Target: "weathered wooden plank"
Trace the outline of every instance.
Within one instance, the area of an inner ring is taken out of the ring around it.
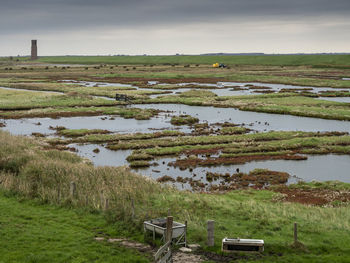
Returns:
[[[214,221],[212,220],[208,220],[207,225],[208,223],[207,228],[208,235],[207,238],[207,245],[210,247],[214,246]]]
[[[166,263],[170,262],[172,256],[171,251],[170,249],[167,253],[168,254],[165,254],[163,258],[162,258],[157,262],[162,263]]]
[[[172,239],[173,223],[173,218],[172,216],[168,216],[167,218],[166,227],[167,228],[166,231],[166,241],[171,241]]]
[[[161,247],[159,249],[156,253],[154,257],[155,257],[155,260],[157,260],[161,257],[163,253],[165,253],[168,248],[169,248],[171,244],[171,240],[169,241],[168,241]]]

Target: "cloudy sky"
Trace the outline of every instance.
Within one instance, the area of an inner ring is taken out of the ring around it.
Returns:
[[[249,52],[279,53],[314,52],[350,52],[350,0],[182,0],[0,0],[0,56],[30,54],[30,39],[38,39],[39,55],[67,55],[80,54],[84,55],[135,54],[173,54],[177,53],[194,54],[217,52],[244,53]]]

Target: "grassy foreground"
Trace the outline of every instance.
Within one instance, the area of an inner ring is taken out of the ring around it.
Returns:
[[[224,194],[204,194],[185,192],[163,187],[159,184],[142,176],[131,173],[128,169],[104,167],[97,168],[85,163],[78,157],[70,153],[53,150],[43,150],[43,146],[31,139],[13,136],[0,130],[0,187],[9,191],[20,194],[24,197],[48,203],[44,206],[35,208],[38,216],[31,215],[28,221],[21,205],[28,206],[29,203],[19,204],[16,200],[0,197],[1,225],[13,218],[14,226],[17,226],[16,220],[32,222],[25,225],[33,230],[32,235],[24,236],[18,235],[24,246],[30,244],[30,238],[39,238],[43,235],[34,229],[45,222],[40,221],[41,216],[46,217],[58,210],[63,218],[66,210],[53,208],[57,205],[74,208],[66,222],[56,221],[55,225],[60,227],[60,231],[71,231],[82,240],[88,240],[93,234],[89,231],[92,223],[89,218],[94,215],[80,214],[83,218],[78,220],[75,209],[86,208],[95,212],[103,211],[108,222],[123,225],[124,229],[123,234],[128,234],[131,238],[140,240],[141,231],[135,231],[135,227],[141,230],[142,220],[166,215],[169,208],[176,221],[188,220],[190,242],[199,242],[206,250],[206,220],[215,219],[215,247],[211,250],[219,252],[221,239],[225,236],[247,238],[260,238],[265,240],[266,250],[261,257],[244,256],[241,262],[252,262],[258,260],[262,262],[350,262],[350,248],[346,244],[350,244],[350,206],[346,203],[331,207],[310,207],[298,204],[279,202],[280,195],[270,191],[234,191]],[[28,249],[17,249],[13,232],[11,235],[1,235],[0,242],[7,245],[7,251],[17,250],[19,259],[28,253]],[[295,248],[291,246],[293,234],[292,227],[294,221],[299,223],[299,238],[305,247]],[[55,247],[68,246],[77,256],[83,247],[76,248],[61,240],[55,234],[56,242]],[[70,181],[76,182],[77,192],[73,197],[69,194]],[[100,262],[95,259],[75,260],[70,258],[63,262]],[[59,250],[54,249],[51,242],[45,242],[48,254]],[[42,255],[37,250],[38,243],[32,243],[33,255]],[[65,223],[71,219],[77,219],[72,226],[67,229]],[[94,223],[97,229],[103,223],[102,218]],[[136,204],[133,215],[131,200]],[[86,230],[81,233],[77,233],[80,226]],[[12,226],[4,231],[15,231]],[[91,245],[93,254],[95,244],[86,243]],[[10,257],[2,262],[12,262]],[[340,185],[339,192],[346,186]],[[110,201],[106,208],[106,199]],[[27,262],[45,262],[37,260]],[[87,222],[88,227],[84,226],[83,222]],[[9,217],[2,215],[7,212]],[[13,209],[11,213],[6,211]]]
[[[115,244],[111,244],[106,242],[98,242],[93,239],[100,231],[115,237],[120,236],[119,227],[114,224],[108,223],[101,213],[90,213],[86,211],[62,208],[33,201],[26,201],[21,197],[11,196],[8,192],[0,191],[0,245],[1,263],[10,262],[32,263],[81,262],[149,262],[148,259],[132,250],[121,247]]]

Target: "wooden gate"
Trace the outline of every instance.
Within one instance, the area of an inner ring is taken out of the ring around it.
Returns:
[[[161,247],[160,248],[155,255],[155,262],[158,263],[172,263],[172,258],[171,245],[171,241],[169,241]]]
[[[166,227],[166,240],[167,242],[161,247],[160,248],[155,255],[155,262],[158,263],[172,263],[172,254],[171,250],[172,238],[173,218],[172,216],[168,216],[167,218]]]

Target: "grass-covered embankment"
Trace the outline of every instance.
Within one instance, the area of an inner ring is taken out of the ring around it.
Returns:
[[[105,107],[96,107],[90,106],[88,107],[59,107],[53,108],[49,107],[41,109],[21,110],[17,110],[9,111],[11,110],[1,111],[0,109],[0,117],[4,119],[11,119],[43,117],[47,117],[54,118],[63,117],[86,116],[93,116],[108,115],[119,116],[128,119],[133,118],[139,120],[147,120],[157,115],[159,111],[151,109],[147,110],[135,108],[123,108],[115,106]]]
[[[136,98],[144,98],[150,95],[166,94],[169,92],[160,90],[159,91],[149,90],[138,90],[134,87],[129,87],[119,86],[116,83],[115,86],[107,86],[103,85],[89,86],[88,87],[75,84],[76,85],[62,83],[42,82],[40,83],[36,82],[31,83],[10,83],[6,85],[13,89],[23,89],[39,91],[55,91],[65,93],[72,93],[80,95],[101,96],[111,98],[115,98],[116,93],[125,95]]]
[[[59,107],[87,106],[109,106],[118,104],[115,101],[98,98],[94,98],[90,96],[75,94],[77,93],[66,94],[62,94],[46,92],[35,92],[20,90],[14,90],[0,89],[0,110],[28,110],[36,108]]]
[[[26,198],[33,198],[49,204],[74,207],[87,207],[94,211],[104,210],[108,219],[124,225],[125,233],[137,239],[141,232],[132,233],[133,225],[141,228],[141,222],[147,218],[165,216],[169,208],[176,221],[188,220],[188,237],[191,242],[198,242],[205,247],[206,233],[206,220],[215,219],[215,247],[211,250],[219,252],[222,237],[263,238],[266,245],[264,254],[258,257],[260,262],[348,262],[350,258],[350,247],[343,245],[350,242],[350,206],[339,202],[336,207],[310,207],[298,204],[279,202],[280,196],[274,192],[249,190],[229,192],[223,195],[189,193],[161,187],[158,183],[141,176],[132,173],[126,169],[105,167],[95,168],[91,165],[83,163],[80,158],[72,154],[53,150],[43,151],[42,147],[32,139],[12,136],[0,130],[0,160],[1,188],[17,193]],[[295,221],[299,223],[299,239],[307,249],[298,249],[291,246],[293,235],[292,226]],[[69,190],[71,181],[76,183],[76,196],[70,196]],[[25,255],[29,250],[18,250],[19,256]],[[243,256],[250,262],[254,261],[255,256]],[[16,249],[17,245],[10,243],[8,249]],[[37,217],[33,217],[35,222],[30,223],[30,227],[35,227]],[[131,199],[135,206],[135,213],[133,217]],[[49,250],[52,243],[49,239],[47,245]],[[37,256],[46,254],[43,252],[37,252]],[[106,209],[106,199],[110,200]],[[33,232],[34,237],[40,233]],[[3,234],[0,240],[5,240]],[[59,259],[65,259],[63,254]]]
[[[66,262],[98,262],[102,263],[109,262],[152,262],[149,259],[133,250],[124,248],[116,243],[98,242],[94,240],[94,236],[99,236],[103,233],[112,237],[119,237],[123,235],[122,230],[122,226],[108,222],[102,213],[92,213],[83,209],[69,209],[43,203],[39,201],[25,201],[22,196],[10,194],[11,192],[0,190],[0,245],[1,263],[19,262],[24,263],[45,263],[49,262],[53,263]]]

